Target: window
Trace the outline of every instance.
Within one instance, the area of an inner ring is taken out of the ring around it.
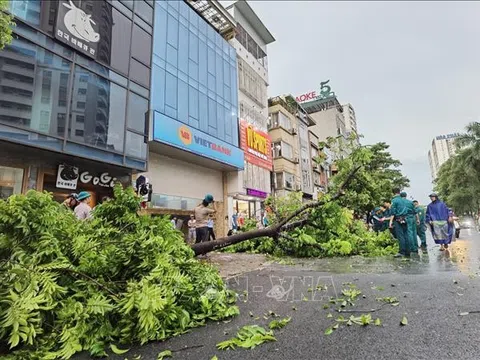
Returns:
[[[146,32],[136,25],[135,24],[133,29],[132,46],[131,55],[146,65],[150,65],[151,55],[151,36]]]
[[[127,75],[128,73],[130,50],[131,31],[132,21],[127,18],[114,8],[112,8],[113,25],[111,35],[112,33],[111,44],[111,55],[110,63],[111,67]]]
[[[24,0],[22,1],[9,1],[10,9],[11,13],[25,21],[33,25],[40,26],[41,1]]]
[[[23,180],[24,170],[20,168],[15,168],[0,166],[0,199],[5,199],[14,194],[19,194],[22,192],[22,188]]]
[[[264,107],[267,101],[267,86],[264,80],[242,59],[240,57],[238,60],[238,70],[239,88],[249,95],[252,100],[256,101],[260,106]]]
[[[292,127],[291,122],[291,121],[286,115],[281,112],[277,112],[270,115],[271,117],[270,125],[270,129],[274,128],[281,127],[288,131],[290,131]]]
[[[148,110],[148,100],[130,91],[129,96],[128,103],[127,126],[132,129],[145,134],[145,115]]]
[[[76,103],[76,107],[72,106],[72,119],[71,130],[74,135],[74,139],[81,142],[107,150],[123,152],[125,131],[124,132],[125,122],[126,89],[115,84],[77,65],[74,72],[74,82],[77,87],[76,79],[80,82],[88,82],[87,94],[81,96],[86,101],[77,101],[76,96],[72,97],[72,103]],[[80,128],[84,132],[81,136],[77,132]]]
[[[137,0],[136,2],[135,0],[135,13],[136,13],[149,24],[152,24],[153,20],[153,8],[151,7],[145,2],[141,0]]]
[[[78,129],[76,129],[75,132],[75,136],[78,136],[83,137],[84,135],[84,130]]]
[[[87,91],[87,89],[85,88],[78,88],[78,95],[86,95]]]
[[[0,82],[2,86],[0,90],[0,107],[9,111],[0,111],[0,122],[19,126],[57,136],[56,118],[58,111],[56,100],[57,94],[62,99],[66,99],[66,88],[62,85],[68,82],[70,64],[66,64],[61,58],[46,50],[20,37],[14,37],[12,43],[6,46],[0,54],[0,63],[9,62],[21,65],[20,68],[28,69],[28,71],[9,72],[5,71],[0,72]],[[8,82],[3,80],[14,81],[18,86],[5,86]],[[6,96],[14,91],[17,96]],[[30,64],[27,68],[22,64]]]
[[[150,79],[150,69],[136,60],[132,58],[131,61],[130,73],[130,77],[134,80],[147,87],[149,87]]]
[[[237,31],[236,38],[239,43],[251,54],[261,63],[264,68],[268,68],[267,55],[262,49],[248,33],[241,25],[237,23]]]
[[[295,188],[295,175],[292,174],[287,172],[281,172],[279,173],[275,173],[275,177],[276,187],[278,189],[285,189],[294,190]]]
[[[139,135],[129,131],[127,131],[126,138],[126,146],[125,151],[127,156],[131,156],[139,158],[146,159],[147,151],[147,146],[144,135]]]
[[[281,142],[277,142],[273,143],[273,154],[275,158],[280,157],[286,158],[289,159],[293,159],[293,147],[289,144],[283,141],[279,141]]]

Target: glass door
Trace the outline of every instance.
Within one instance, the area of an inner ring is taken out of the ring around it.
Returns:
[[[14,194],[18,194],[22,193],[24,169],[20,168],[15,168],[0,166],[0,199],[5,199]]]

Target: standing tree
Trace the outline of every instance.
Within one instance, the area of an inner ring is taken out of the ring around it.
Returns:
[[[343,182],[351,169],[358,165],[362,165],[362,167],[351,181],[345,194],[339,201],[341,205],[354,211],[355,215],[362,215],[368,213],[377,206],[383,203],[383,201],[392,197],[392,190],[395,188],[404,188],[409,186],[409,180],[401,172],[399,168],[402,164],[399,160],[393,158],[388,151],[389,145],[383,142],[377,143],[370,146],[363,146],[359,147],[352,143],[346,144],[342,142],[341,147],[349,146],[350,155],[345,157],[340,157],[334,162],[338,170],[337,174],[333,179],[333,187],[336,188]],[[337,140],[331,138],[327,145],[331,148],[336,149],[334,153],[339,153]]]
[[[12,28],[11,28],[14,24],[12,20],[12,16],[7,13],[9,6],[9,0],[0,0],[0,50],[4,48],[7,45],[11,43],[12,39]]]

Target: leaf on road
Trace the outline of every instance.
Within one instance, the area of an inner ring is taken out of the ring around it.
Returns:
[[[333,316],[330,312],[327,316],[327,318],[332,318]]]
[[[249,313],[250,317],[254,317],[254,314],[250,311]]]
[[[284,327],[291,321],[291,317],[290,317],[279,320],[274,320],[269,323],[269,327],[271,330],[276,329],[280,329]]]
[[[338,323],[336,324],[331,328],[335,330],[338,329],[339,325]]]
[[[376,319],[374,324],[376,325],[374,326],[381,326],[382,323],[380,318],[378,318]]]
[[[218,358],[215,354],[210,360],[218,360]]]
[[[323,309],[329,309],[330,306],[328,304],[324,304],[323,307]]]
[[[333,329],[332,328],[328,328],[326,329],[324,334],[327,335],[329,335],[333,333]]]
[[[382,286],[375,286],[371,287],[372,290],[376,290],[383,291],[384,289],[384,287]]]
[[[292,310],[296,311],[298,309],[294,306],[293,305]]]
[[[131,349],[124,349],[126,350],[120,349],[116,346],[117,345],[111,344],[110,347],[113,353],[118,354],[116,355],[121,355],[126,353]]]
[[[453,282],[454,284],[458,284],[458,281],[454,279]]]
[[[172,352],[170,350],[166,350],[164,351],[163,351],[157,355],[157,360],[162,360],[166,358],[172,357]]]
[[[408,320],[406,316],[404,315],[400,323],[403,327],[404,326],[408,325]]]
[[[464,316],[469,315],[469,312],[462,312],[458,315],[460,316]]]

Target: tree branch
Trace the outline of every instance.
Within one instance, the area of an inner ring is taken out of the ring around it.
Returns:
[[[195,252],[195,255],[203,255],[203,254],[248,240],[263,237],[278,238],[282,232],[289,231],[296,228],[307,225],[309,222],[308,218],[292,222],[294,219],[309,209],[316,208],[322,206],[327,202],[323,201],[317,201],[306,204],[278,223],[263,229],[258,229],[221,238],[215,240],[191,245],[192,250]],[[358,165],[350,172],[345,180],[341,185],[338,190],[328,201],[334,201],[344,195],[344,191],[346,187],[356,174],[362,165]]]

